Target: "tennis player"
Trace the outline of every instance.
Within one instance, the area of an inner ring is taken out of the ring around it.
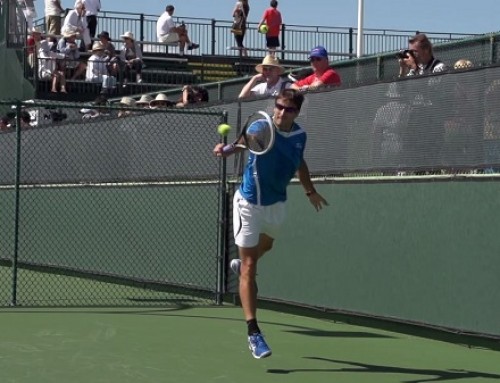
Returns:
[[[305,97],[298,91],[290,89],[284,89],[276,96],[273,117],[276,133],[275,143],[271,150],[263,155],[250,154],[244,171],[242,183],[235,194],[233,202],[233,221],[235,242],[239,250],[239,260],[233,260],[231,268],[240,275],[239,292],[245,319],[248,327],[248,343],[253,356],[258,359],[270,356],[271,351],[262,334],[257,321],[257,294],[256,275],[258,259],[271,249],[285,217],[285,204],[287,197],[286,189],[293,176],[297,175],[305,191],[306,196],[317,211],[329,203],[314,189],[306,162],[303,156],[306,143],[306,132],[295,122]],[[217,144],[213,151],[216,156],[225,157],[245,149],[236,147],[229,151],[223,151],[224,144]]]

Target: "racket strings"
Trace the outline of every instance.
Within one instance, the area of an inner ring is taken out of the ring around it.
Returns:
[[[249,149],[254,152],[260,153],[265,152],[272,143],[273,132],[274,126],[268,123],[267,119],[260,119],[252,122],[249,126],[246,136],[246,144]]]

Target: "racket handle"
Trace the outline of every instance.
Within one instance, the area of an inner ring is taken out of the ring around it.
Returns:
[[[227,144],[229,145],[225,145],[222,149],[223,154],[224,153],[228,153],[234,150],[235,146],[234,144]]]

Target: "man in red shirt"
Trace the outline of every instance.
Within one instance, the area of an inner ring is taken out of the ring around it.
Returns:
[[[274,57],[276,48],[280,46],[279,38],[282,21],[281,13],[277,10],[278,2],[277,0],[270,0],[270,8],[267,8],[264,12],[262,19],[256,28],[260,31],[260,27],[265,24],[268,28],[268,32],[266,34],[266,45],[268,49],[270,55]]]
[[[317,46],[311,50],[309,57],[313,73],[303,79],[299,80],[292,84],[291,88],[297,89],[301,91],[312,90],[322,86],[341,86],[341,79],[337,72],[329,66],[328,58],[328,54],[326,50],[323,46]]]

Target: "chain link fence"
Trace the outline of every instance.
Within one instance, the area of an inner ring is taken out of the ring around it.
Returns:
[[[218,109],[188,110],[146,110],[105,107],[89,118],[81,113],[81,105],[8,102],[0,103],[3,116],[10,117],[0,134],[0,197],[2,213],[0,217],[0,271],[2,275],[0,286],[0,306],[87,305],[196,304],[218,301],[221,293],[221,232],[220,228],[221,200],[220,162],[210,154],[218,139],[215,127],[224,120],[224,113]]]

